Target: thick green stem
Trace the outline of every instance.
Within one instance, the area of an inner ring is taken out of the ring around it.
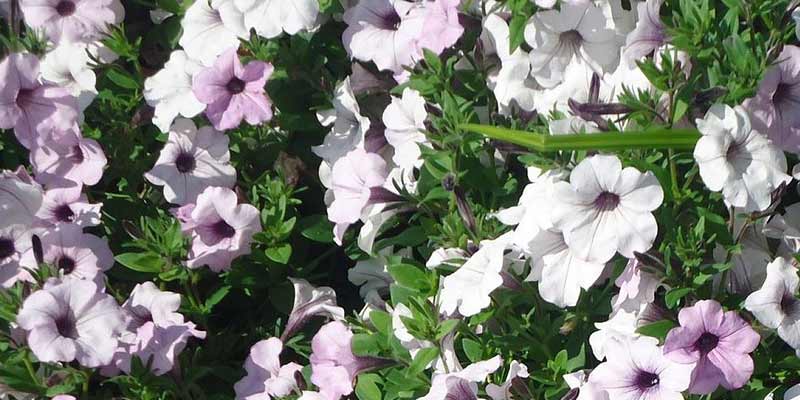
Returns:
[[[581,134],[551,135],[476,124],[463,124],[458,127],[465,130],[479,133],[490,138],[516,144],[534,150],[544,152],[568,150],[616,150],[639,149],[693,149],[700,136],[699,130],[691,129],[656,129],[644,131],[628,132],[613,132]]]

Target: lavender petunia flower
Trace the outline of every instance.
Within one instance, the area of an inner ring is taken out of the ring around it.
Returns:
[[[638,17],[638,21],[635,29],[627,35],[626,46],[623,53],[626,60],[630,65],[635,65],[635,62],[648,55],[654,52],[660,47],[666,44],[667,38],[666,28],[660,17],[660,10],[664,0],[648,0],[637,5]]]
[[[32,250],[31,231],[27,226],[21,225],[11,225],[4,228],[0,228],[0,286],[7,288],[12,286],[19,281],[30,281],[33,279],[25,269],[37,269],[37,264]]]
[[[769,68],[760,84],[755,96],[746,100],[743,104],[744,109],[749,113],[753,129],[767,135],[775,145],[785,151],[796,153],[800,152],[800,106],[800,47],[786,45],[779,57],[776,64]]]
[[[236,182],[236,171],[230,164],[229,140],[226,135],[208,126],[197,129],[194,123],[188,119],[178,118],[170,130],[169,138],[153,168],[145,174],[145,178],[153,184],[164,186],[164,197],[168,202],[181,205],[195,202],[199,194],[207,188],[213,186],[231,188]]]
[[[348,26],[344,33],[342,39],[346,50],[351,57],[366,62],[373,61],[380,70],[388,70],[394,73],[396,79],[403,79],[407,74],[404,67],[412,67],[421,56],[417,43],[422,34],[427,12],[420,4],[403,0],[363,0],[345,12],[343,19]]]
[[[295,376],[302,371],[302,366],[293,362],[281,366],[279,355],[283,349],[283,343],[278,339],[273,337],[257,343],[250,349],[250,353],[244,365],[247,375],[234,385],[237,400],[268,400],[273,397],[280,398],[300,391]]]
[[[30,160],[34,169],[36,180],[45,185],[84,185],[91,186],[97,184],[102,177],[104,168],[107,163],[106,156],[97,141],[82,137],[76,125],[71,129],[58,134],[55,133],[30,153]]]
[[[56,227],[46,231],[41,237],[44,261],[54,266],[63,277],[84,280],[97,280],[98,283],[102,282],[102,272],[111,268],[114,263],[114,258],[106,239],[82,232],[79,226],[72,224],[61,224]]]
[[[260,215],[258,209],[248,204],[239,204],[235,191],[227,188],[211,187],[205,190],[198,196],[196,206],[191,210],[190,221],[186,226],[192,237],[192,247],[189,253],[189,259],[186,264],[190,268],[198,268],[205,265],[215,272],[229,269],[232,261],[239,256],[250,253],[250,244],[254,234],[261,231]]]
[[[49,84],[43,84],[38,80],[39,72],[39,61],[34,55],[23,53],[12,53],[0,63],[0,129],[7,129],[14,128],[15,134],[19,142],[28,149],[36,147],[40,141],[47,138],[51,131],[64,131],[72,128],[76,123],[78,116],[78,101],[63,88]]]
[[[424,20],[422,32],[416,45],[421,49],[426,48],[439,55],[445,49],[455,44],[464,32],[464,28],[459,21],[459,17],[458,8],[461,2],[460,0],[429,0],[424,3],[427,14]]]
[[[499,355],[490,359],[476,362],[459,371],[454,372],[437,374],[433,377],[430,390],[425,396],[419,398],[419,400],[438,400],[465,399],[478,400],[478,387],[477,383],[485,381],[490,374],[499,369],[502,364],[502,359]]]
[[[52,280],[45,284],[44,288],[31,294],[25,301],[17,317],[17,323],[28,332],[27,342],[36,357],[43,362],[68,362],[76,360],[83,366],[92,368],[107,364],[111,361],[118,342],[117,336],[124,328],[123,314],[119,306],[110,295],[100,292],[98,287],[94,282],[70,279],[63,282]]]
[[[34,182],[22,166],[16,171],[0,170],[0,227],[4,227],[16,224],[27,225],[33,223],[36,219],[36,215],[42,205],[43,199],[43,191],[40,185]]]
[[[687,389],[690,383],[691,368],[674,362],[664,356],[661,348],[657,346],[657,341],[652,338],[642,337],[635,339],[624,339],[620,341],[613,340],[609,344],[608,360],[594,369],[589,377],[589,382],[608,393],[610,399],[619,400],[683,400],[681,392]]]
[[[667,358],[682,364],[695,364],[689,392],[693,394],[708,394],[713,392],[720,384],[728,390],[738,389],[746,384],[753,372],[754,366],[753,361],[749,354],[758,346],[761,337],[740,317],[733,311],[724,312],[720,304],[713,300],[703,300],[690,307],[682,309],[678,316],[680,327],[673,328],[668,334],[664,346],[664,353]]]
[[[81,227],[87,227],[100,225],[101,217],[100,211],[102,207],[103,203],[89,203],[87,197],[82,192],[82,186],[78,185],[75,186],[51,188],[44,193],[44,198],[42,206],[36,216],[42,221],[48,224],[57,225],[67,223],[71,223]]]
[[[107,25],[119,23],[124,19],[124,8],[118,0],[20,0],[19,4],[23,14],[25,22],[34,29],[43,29],[48,39],[57,44],[62,41],[71,42],[91,42],[102,37],[107,31]]]
[[[339,321],[333,321],[323,326],[312,340],[312,353],[310,357],[312,372],[311,381],[320,388],[320,392],[327,400],[336,400],[353,392],[353,382],[357,375],[361,372],[386,365],[387,361],[382,359],[369,357],[362,357],[354,355],[351,349],[353,334],[345,324]]]
[[[200,102],[208,105],[205,113],[216,129],[223,130],[235,128],[245,119],[250,125],[256,125],[268,121],[272,118],[271,101],[266,95],[264,85],[271,75],[274,69],[271,64],[259,61],[252,61],[246,65],[242,64],[234,47],[220,55],[214,63],[214,66],[203,70],[194,76],[192,88],[195,95]]]
[[[295,293],[294,298],[294,305],[287,321],[285,330],[281,338],[283,341],[287,340],[311,318],[315,316],[325,316],[337,320],[344,320],[344,310],[337,306],[335,290],[329,287],[313,287],[306,280],[302,279],[289,278],[293,285]]]

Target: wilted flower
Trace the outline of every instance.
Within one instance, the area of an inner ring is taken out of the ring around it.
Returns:
[[[229,269],[232,261],[239,256],[250,253],[250,245],[253,235],[261,230],[259,210],[248,204],[239,204],[235,191],[227,188],[211,187],[206,189],[198,196],[196,205],[191,212],[191,229],[192,245],[186,265],[190,268],[198,268],[205,265],[217,272]]]
[[[283,343],[278,339],[273,337],[257,343],[250,349],[250,353],[244,365],[247,375],[234,385],[237,400],[268,400],[273,397],[280,398],[299,391],[299,389],[295,375],[302,371],[302,366],[292,362],[282,365],[279,357],[283,349]]]
[[[168,140],[161,152],[155,166],[143,176],[153,184],[164,186],[164,196],[167,201],[174,204],[183,205],[196,202],[198,195],[207,188],[212,186],[230,188],[236,183],[236,171],[230,163],[230,155],[228,146],[229,140],[227,136],[209,126],[197,128],[192,120],[180,118],[171,126]]]
[[[77,185],[65,187],[55,187],[47,190],[44,194],[43,203],[37,215],[41,220],[54,225],[67,223],[71,223],[81,227],[87,227],[99,225],[101,221],[101,213],[102,203],[89,203],[88,199],[82,192],[82,186]]]
[[[194,76],[192,86],[194,94],[200,102],[208,105],[205,113],[216,129],[223,130],[235,128],[244,120],[253,126],[272,119],[271,100],[266,96],[264,85],[271,75],[274,69],[271,64],[259,61],[253,61],[243,66],[234,47],[219,56],[212,67],[200,71]]]
[[[710,394],[720,385],[729,390],[739,389],[746,384],[754,370],[753,361],[749,354],[759,345],[760,337],[744,320],[733,311],[724,312],[720,304],[713,300],[702,300],[690,307],[683,308],[678,315],[680,326],[669,331],[663,348],[665,357],[682,364],[694,364],[689,392],[693,394]]]
[[[44,288],[31,294],[24,302],[17,317],[17,323],[28,332],[27,342],[36,357],[43,362],[70,362],[76,359],[82,366],[93,368],[108,364],[111,360],[118,343],[117,336],[124,329],[124,320],[123,313],[113,297],[100,291],[96,284],[90,281],[71,279],[63,282],[52,280],[45,284]]]
[[[102,177],[107,161],[105,154],[96,140],[83,138],[76,126],[72,129],[59,133],[53,133],[50,138],[45,141],[31,152],[30,159],[35,172],[36,180],[45,185],[53,185],[62,186],[70,184],[91,186],[97,184]]]
[[[25,22],[34,29],[42,29],[50,40],[55,43],[68,42],[90,42],[100,38],[108,31],[107,26],[119,23],[124,19],[125,11],[121,3],[117,0],[20,0],[19,5],[23,13]]]

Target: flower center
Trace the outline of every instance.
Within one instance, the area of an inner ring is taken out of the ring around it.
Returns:
[[[583,41],[583,36],[578,31],[573,29],[573,30],[566,31],[562,33],[559,38],[561,42],[568,46],[573,47],[578,47]]]
[[[787,315],[792,315],[799,311],[800,311],[800,301],[789,293],[785,293],[781,300],[780,305],[782,311]],[[2,258],[2,254],[0,254],[0,258]]]
[[[708,332],[704,332],[698,339],[695,344],[695,346],[702,354],[706,354],[710,352],[717,347],[719,340],[718,336]]]
[[[16,104],[18,105],[22,105],[23,103],[27,102],[32,95],[33,91],[32,89],[20,89],[18,92],[16,100]]]
[[[788,84],[784,83],[780,83],[776,88],[772,98],[773,103],[779,108],[783,109],[784,108],[792,105],[793,102],[795,104],[800,103],[800,97],[793,93],[793,85]]]
[[[77,339],[79,335],[77,331],[76,322],[72,316],[68,315],[64,315],[55,320],[56,326],[59,334],[63,337],[73,339]]]
[[[14,242],[12,239],[4,237],[0,237],[0,260],[7,258],[14,254],[15,250]]]
[[[223,220],[219,220],[219,221],[215,223],[212,227],[213,232],[217,235],[223,238],[232,238],[235,234],[235,229]]]
[[[81,163],[85,160],[85,156],[82,150],[79,145],[75,144],[71,149],[71,150],[70,154],[65,157],[72,162],[76,164],[80,164]]]
[[[64,0],[59,2],[56,6],[56,11],[60,16],[65,17],[72,15],[75,11],[76,8],[74,3],[68,0]]]
[[[608,211],[616,209],[620,202],[620,198],[617,194],[609,192],[603,192],[594,200],[595,207],[601,211]]]
[[[245,82],[237,77],[233,77],[227,84],[226,87],[229,92],[234,95],[238,94],[244,91],[245,86]]]
[[[650,372],[644,371],[639,371],[635,379],[635,383],[638,389],[648,389],[653,387],[659,384],[660,380],[658,375]]]
[[[451,385],[445,397],[445,400],[477,400],[477,397],[470,387],[467,381],[463,379],[459,379],[455,384]]]
[[[176,157],[175,163],[177,170],[182,173],[187,173],[192,171],[195,167],[196,163],[195,159],[193,155],[187,152],[182,152]]]
[[[58,269],[63,271],[67,275],[71,273],[75,270],[76,264],[75,260],[73,258],[66,256],[62,256],[57,260],[56,265]]]
[[[73,222],[75,215],[71,208],[70,208],[68,204],[62,204],[55,208],[53,212],[56,219],[60,222]]]
[[[726,159],[729,161],[734,159],[737,157],[741,150],[741,146],[737,143],[733,142],[735,143],[731,143],[726,151]]]

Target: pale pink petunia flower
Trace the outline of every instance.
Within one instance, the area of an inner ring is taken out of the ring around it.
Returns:
[[[226,135],[208,126],[197,129],[193,121],[179,117],[171,127],[168,141],[162,150],[155,166],[145,174],[145,178],[153,184],[164,186],[164,196],[168,202],[181,205],[195,202],[199,194],[208,187],[214,186],[231,188],[236,182],[236,171],[230,163],[229,140]]]
[[[101,213],[102,203],[90,203],[85,194],[82,193],[82,186],[78,185],[63,187],[55,187],[47,190],[44,194],[43,203],[37,214],[38,218],[48,224],[56,225],[67,223],[71,223],[83,228],[93,226],[98,226],[101,222]]]
[[[635,62],[648,55],[655,52],[666,43],[668,38],[665,26],[660,17],[660,10],[663,4],[664,0],[648,0],[637,4],[638,21],[635,29],[628,34],[624,51],[624,56],[630,65],[635,65]]]
[[[293,362],[282,365],[279,357],[283,349],[283,343],[277,338],[272,337],[261,341],[252,346],[244,367],[248,374],[234,385],[237,400],[269,400],[273,397],[280,398],[299,392],[298,384],[295,375],[301,373],[303,367]]]
[[[254,126],[270,120],[273,116],[271,99],[266,95],[264,85],[274,71],[272,64],[260,61],[252,61],[243,66],[238,56],[236,48],[231,48],[219,56],[214,63],[214,67],[203,69],[193,77],[192,90],[199,101],[208,105],[205,114],[217,130],[234,129],[244,120]]]
[[[41,237],[44,262],[54,266],[62,277],[83,280],[94,280],[98,283],[102,283],[103,273],[114,265],[114,258],[106,239],[82,232],[79,226],[72,224],[61,224],[53,228],[47,230]]]
[[[0,286],[7,288],[12,286],[19,281],[31,281],[32,278],[26,269],[37,269],[37,264],[32,249],[32,244],[31,239],[32,233],[28,226],[22,225],[11,225],[6,227],[0,228]]]
[[[102,38],[104,34],[108,32],[107,26],[119,23],[124,19],[124,8],[118,0],[20,0],[20,6],[26,23],[32,28],[44,30],[48,39],[57,44],[63,41],[68,42],[90,42]]]
[[[314,287],[307,281],[303,279],[289,278],[293,285],[294,289],[294,303],[281,338],[283,341],[287,340],[311,318],[317,316],[322,316],[337,320],[343,320],[345,313],[343,308],[337,306],[335,290],[329,287]]]
[[[13,128],[18,141],[27,149],[31,149],[37,146],[39,142],[47,138],[53,130],[60,131],[71,129],[76,123],[78,116],[78,106],[77,99],[69,94],[66,89],[50,84],[43,84],[38,80],[39,74],[39,61],[34,55],[26,53],[11,53],[0,64],[0,129],[9,129]]]
[[[362,357],[354,355],[351,348],[353,333],[345,324],[339,321],[333,321],[323,326],[312,339],[312,352],[310,360],[312,370],[311,381],[318,386],[323,397],[329,400],[336,400],[353,392],[353,382],[359,373],[386,365],[387,361],[382,359],[370,357]]]
[[[53,135],[30,153],[30,160],[33,167],[36,180],[45,185],[51,186],[55,185],[62,186],[71,184],[91,186],[97,184],[102,177],[107,161],[105,154],[96,140],[83,138],[76,126],[72,129]]]
[[[209,187],[198,196],[196,205],[191,212],[190,232],[192,239],[192,245],[186,265],[190,268],[198,268],[205,265],[213,271],[217,272],[229,269],[233,260],[239,256],[249,254],[253,234],[261,231],[260,215],[258,209],[248,204],[238,204],[237,194],[229,188]]]
[[[43,191],[41,186],[33,180],[27,172],[24,167],[20,166],[17,170],[13,171],[5,170],[0,170],[0,221],[2,221],[2,226],[17,224],[26,225],[31,225],[37,220],[36,215],[42,205],[43,199]]]
[[[392,71],[397,79],[403,79],[407,74],[404,67],[413,67],[421,57],[417,42],[421,36],[428,11],[421,4],[403,0],[363,0],[345,12],[343,19],[348,26],[344,33],[342,39],[346,50],[351,57],[366,62],[373,61],[380,70]]]
[[[51,280],[45,284],[44,288],[33,293],[25,300],[17,317],[17,322],[21,328],[28,332],[27,342],[36,357],[43,362],[70,362],[76,359],[82,366],[93,368],[107,364],[111,361],[118,342],[117,337],[124,327],[123,313],[113,297],[100,291],[97,285],[90,281],[70,279],[62,282]]]
[[[428,0],[423,3],[427,11],[423,26],[422,33],[416,45],[421,49],[426,48],[437,54],[441,54],[445,49],[454,45],[464,32],[464,28],[459,21],[459,17],[458,8],[461,2],[460,0]]]
[[[702,300],[689,307],[683,308],[678,315],[680,326],[669,331],[664,344],[664,353],[667,358],[682,364],[694,364],[691,386],[688,391],[693,394],[708,394],[714,392],[720,384],[729,391],[743,387],[749,380],[754,370],[753,360],[749,354],[759,345],[760,337],[747,322],[734,311],[725,312],[719,303],[713,300]]]

